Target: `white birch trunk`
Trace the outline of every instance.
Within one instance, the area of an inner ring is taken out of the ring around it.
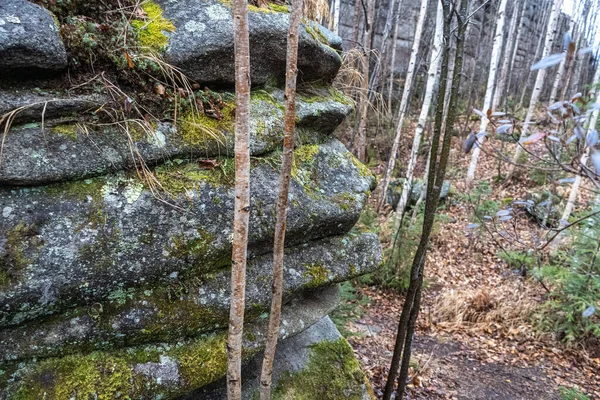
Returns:
[[[499,60],[503,44],[504,34],[504,25],[507,0],[501,0],[498,12],[498,22],[496,26],[495,36],[493,42],[492,52],[486,92],[482,110],[485,114],[488,109],[493,109],[494,92]],[[467,174],[467,187],[470,187],[470,185],[475,178],[475,172],[480,154],[480,147],[483,143],[485,138],[483,136],[479,141],[479,146],[474,147]],[[482,118],[480,126],[479,132],[483,132],[487,130],[488,118]]]
[[[578,193],[582,178],[581,175],[577,175],[571,189],[569,197],[561,218],[560,225],[562,227],[566,226],[569,217],[572,212]],[[595,110],[592,114],[588,125],[588,129],[594,129],[597,123],[600,112],[600,110]],[[582,156],[580,160],[581,165],[585,166],[589,156],[589,148]],[[600,82],[600,67],[598,67],[592,83],[596,84]],[[596,102],[600,104],[600,89],[596,89]]]
[[[366,137],[369,96],[369,70],[371,46],[371,36],[372,38],[375,7],[376,0],[369,0],[366,20],[365,25],[367,29],[363,37],[363,49],[364,53],[363,64],[363,79],[360,94],[360,116],[355,148],[355,153],[357,157],[361,162],[365,162],[366,148]]]
[[[510,73],[508,75],[508,81],[506,85],[506,89],[510,94],[511,88],[512,78],[512,74],[514,70],[515,62],[521,40],[523,29],[523,22],[524,16],[527,10],[528,2],[525,2],[519,18],[518,27],[515,41],[513,51],[512,49],[512,54],[510,58],[510,64],[509,69]]]
[[[552,104],[556,102],[558,93],[558,90],[562,81],[565,86],[567,82],[563,82],[566,70],[567,70],[567,63],[568,61],[566,55],[560,64],[553,83],[550,96],[549,103]],[[572,37],[573,35],[575,26],[575,22],[574,18],[571,18],[569,32]],[[566,49],[562,49],[566,53]]]
[[[525,138],[527,135],[529,125],[533,117],[534,111],[542,91],[546,73],[545,69],[537,70],[537,75],[527,114],[521,135],[521,139]],[[550,14],[548,30],[546,34],[544,50],[541,59],[545,58],[550,54],[556,35],[557,23],[561,10],[562,0],[554,0],[551,13]],[[522,152],[522,147],[518,144],[512,159],[512,163],[509,167],[506,180],[510,179],[514,173],[515,165],[518,161],[518,159]]]
[[[426,15],[428,0],[421,0],[420,10],[419,13],[408,69],[404,84],[404,88],[399,111],[399,116],[397,124],[395,137],[389,159],[388,166],[382,186],[382,191],[380,204],[380,208],[385,201],[385,196],[394,168],[400,142],[402,127],[407,110],[408,101],[411,93],[413,78],[415,72],[417,59],[419,52],[420,43],[423,31],[424,21]]]
[[[437,79],[436,78],[441,62],[441,52],[443,37],[443,10],[441,2],[438,2],[436,18],[436,26],[426,86],[425,94],[421,111],[415,132],[411,153],[407,169],[406,178],[403,185],[401,197],[396,209],[396,220],[393,232],[397,230],[399,224],[403,217],[410,195],[412,188],[412,182],[423,132],[426,124]]]
[[[492,110],[497,110],[498,106],[501,104],[504,93],[507,80],[510,63],[510,57],[507,55],[511,54],[514,43],[520,8],[517,3],[514,7],[506,45],[505,48],[502,66],[496,89],[494,93],[494,98],[492,106]]]
[[[340,11],[341,5],[341,0],[333,0],[332,9],[332,18],[330,26],[331,30],[336,34],[339,34]]]
[[[399,19],[400,21],[399,15],[401,4],[401,2],[398,6],[398,13],[395,20],[393,36],[391,42],[391,57],[389,75],[389,86],[387,105],[388,103],[388,109],[392,114],[392,102],[394,83],[395,62],[397,47],[397,39],[399,27]]]

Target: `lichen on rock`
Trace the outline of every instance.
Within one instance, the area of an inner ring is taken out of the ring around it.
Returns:
[[[0,178],[0,399],[172,399],[212,390],[224,379],[227,361],[226,342],[231,286],[230,279],[235,170],[234,147],[236,106],[233,91],[233,23],[229,0],[132,0],[95,2],[83,0],[5,0],[0,3],[0,70],[11,72],[14,67],[32,74],[1,76],[0,115],[9,115],[10,124],[2,140]],[[299,79],[303,84],[297,99],[296,137],[286,235],[283,312],[280,332],[282,347],[295,346],[304,361],[291,366],[279,359],[275,382],[277,398],[312,398],[323,388],[316,375],[333,374],[329,398],[357,398],[364,389],[356,363],[327,315],[339,301],[338,283],[373,271],[381,262],[381,249],[376,235],[352,229],[374,185],[374,177],[332,134],[352,109],[353,103],[330,85],[341,64],[341,39],[316,23],[304,20],[299,39]],[[274,3],[249,7],[252,87],[250,125],[251,197],[244,340],[244,367],[251,375],[265,341],[271,295],[272,251],[284,128],[286,38],[290,7]],[[15,34],[1,35],[7,23]],[[246,398],[253,389],[246,385]]]

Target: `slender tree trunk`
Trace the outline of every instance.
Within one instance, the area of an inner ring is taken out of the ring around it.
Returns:
[[[293,0],[288,33],[286,76],[284,133],[283,154],[279,186],[279,193],[276,211],[276,224],[274,238],[273,265],[272,299],[268,332],[263,360],[260,384],[260,400],[270,400],[273,365],[278,340],[282,306],[284,250],[287,212],[291,171],[293,162],[294,141],[295,137],[297,59],[298,55],[298,40],[299,26],[302,16],[303,0]]]
[[[462,0],[459,12],[457,16],[458,22],[458,28],[457,41],[450,99],[450,107],[445,124],[441,150],[434,173],[430,172],[428,186],[433,186],[431,193],[428,189],[425,209],[424,228],[419,245],[423,250],[422,256],[418,260],[418,265],[413,262],[413,269],[416,265],[414,278],[411,270],[411,283],[415,283],[415,292],[413,305],[410,310],[401,367],[400,374],[398,380],[397,398],[401,399],[406,387],[411,356],[412,342],[420,309],[420,305],[427,251],[429,244],[429,238],[432,231],[441,190],[445,176],[450,150],[454,127],[457,117],[459,91],[463,64],[465,35],[468,22],[467,12],[470,0]]]
[[[410,58],[408,70],[404,84],[404,88],[399,110],[399,115],[397,123],[395,137],[390,155],[389,156],[388,165],[384,179],[382,183],[382,188],[381,199],[379,205],[379,209],[384,203],[388,186],[392,176],[399,147],[401,137],[402,127],[407,111],[409,98],[411,93],[412,85],[420,43],[424,25],[424,20],[426,15],[428,0],[421,0],[421,4]]]
[[[557,72],[552,86],[551,91],[549,102],[551,104],[555,103],[558,94],[558,90],[562,81],[564,87],[566,83],[565,80],[565,74],[567,70],[567,65],[569,64],[569,60],[565,57],[560,64]],[[574,18],[571,18],[569,31],[572,37],[574,32],[575,22]],[[563,49],[563,51],[566,55],[567,49]]]
[[[569,197],[561,218],[560,225],[561,228],[568,224],[568,220],[572,212],[578,193],[582,178],[581,175],[577,175],[571,189]],[[588,130],[594,129],[597,123],[600,112],[600,110],[594,110],[588,123]],[[580,162],[581,166],[585,166],[589,157],[589,147],[587,152],[582,155]],[[598,66],[593,81],[594,85],[600,83],[600,66]],[[595,92],[596,98],[596,102],[600,104],[600,89],[596,89]]]
[[[504,25],[507,0],[501,0],[498,12],[498,22],[496,26],[495,36],[493,42],[491,60],[485,97],[482,110],[485,114],[489,109],[493,110],[494,106],[493,102],[494,98],[494,92],[499,60],[502,49],[504,37]],[[467,174],[467,188],[469,188],[475,178],[475,172],[481,151],[479,146],[483,144],[485,137],[481,137],[479,145],[474,147]],[[484,132],[487,130],[488,118],[482,118],[480,126],[479,132]]]
[[[360,112],[359,123],[355,145],[355,153],[358,159],[362,162],[366,161],[366,142],[368,115],[369,95],[369,70],[371,46],[371,38],[374,26],[374,13],[376,0],[368,0],[368,12],[366,20],[366,30],[364,34],[363,49],[364,53],[363,62],[363,78],[360,95]]]
[[[353,23],[353,32],[352,47],[355,48],[359,46],[358,37],[359,39],[359,34],[360,16],[362,12],[361,4],[362,4],[361,0],[355,0],[354,20]]]
[[[547,36],[543,34],[546,32],[547,34],[549,24],[546,23],[548,15],[552,16],[551,15],[552,6],[547,6],[543,13],[543,17],[538,20],[538,26],[544,27],[537,43],[535,50],[533,59],[528,61],[531,61],[525,64],[527,69],[527,74],[523,85],[521,85],[523,89],[520,98],[519,104],[519,108],[522,108],[529,85],[530,78],[532,74],[531,70],[529,69],[532,64],[541,58],[542,53],[542,46]],[[537,27],[536,31],[539,29]]]
[[[588,0],[586,0],[583,11],[581,20],[578,28],[578,32],[576,42],[579,48],[586,47],[586,43],[585,34],[588,30],[587,28],[589,14],[591,9],[591,2]],[[581,82],[582,68],[584,61],[588,61],[588,57],[580,57],[576,62],[575,71],[570,82],[569,88],[572,94],[578,91],[580,82]]]
[[[511,93],[512,86],[511,85],[512,81],[512,77],[515,70],[515,62],[521,40],[523,29],[524,19],[529,3],[528,1],[524,1],[522,6],[522,10],[519,18],[518,27],[513,49],[510,58],[510,65],[508,73],[508,81],[506,85],[507,92]]]
[[[536,106],[542,91],[545,80],[546,72],[545,68],[537,71],[536,80],[529,107],[523,128],[522,127],[521,139],[526,137],[529,125],[532,121]],[[545,58],[550,54],[556,35],[557,23],[561,10],[562,0],[554,0],[553,3],[548,24],[548,29],[546,35],[544,50],[541,59]],[[515,153],[513,156],[512,163],[509,167],[506,180],[511,179],[515,169],[515,165],[518,161],[519,157],[522,152],[522,147],[517,145]]]
[[[389,73],[388,96],[387,103],[390,114],[392,114],[392,102],[394,86],[395,64],[396,60],[397,44],[397,39],[399,27],[399,14],[402,3],[398,4],[398,12],[395,19],[394,26],[394,30],[393,35],[391,41],[391,53],[389,69]]]
[[[395,17],[398,11],[398,8],[401,7],[402,0],[390,0],[387,12],[385,25],[382,34],[382,38],[380,47],[381,67],[377,69],[373,72],[370,86],[371,94],[373,94],[375,89],[379,87],[380,77],[382,81],[386,75],[385,61],[389,53],[390,41],[390,37],[394,28]],[[383,86],[382,88],[381,87],[383,93]]]
[[[519,18],[520,11],[523,6],[524,2],[522,2],[513,6],[513,11],[508,35],[503,57],[502,66],[500,74],[494,95],[494,99],[492,105],[492,109],[496,110],[502,103],[507,82],[510,64],[510,59],[509,55],[512,54],[512,50],[514,43],[516,33],[516,29]]]
[[[436,108],[435,125],[431,145],[429,160],[427,193],[427,202],[431,201],[434,188],[432,177],[435,175],[435,165],[437,162],[437,154],[444,113],[444,104],[448,78],[448,70],[450,43],[450,26],[452,19],[449,1],[443,1],[444,23],[443,29],[444,45],[442,52],[442,63],[440,79],[440,87],[437,95],[436,104]],[[413,275],[414,267],[411,271],[411,284],[406,294],[404,306],[400,318],[397,332],[394,351],[390,366],[384,393],[382,399],[385,400],[390,400],[394,390],[395,382],[399,372],[399,368],[404,346],[406,331],[408,324],[409,314],[404,311],[408,306],[410,312],[410,306],[413,302],[415,293],[412,289]],[[413,261],[413,266],[420,266],[425,252],[425,246],[419,245]],[[421,242],[424,240],[427,228],[424,222],[421,238]]]
[[[407,169],[406,178],[404,182],[401,197],[397,206],[395,219],[396,223],[393,231],[399,229],[410,195],[412,188],[412,180],[423,133],[429,112],[437,79],[436,78],[441,61],[442,48],[443,42],[443,11],[441,2],[438,2],[436,18],[436,24],[430,63],[427,76],[427,81],[424,98],[418,122],[415,131],[411,153]]]
[[[464,49],[464,39],[467,22],[467,12],[469,0],[461,0],[460,9],[457,14],[458,24],[457,43],[454,68],[450,110],[444,131],[442,136],[445,91],[448,78],[449,28],[452,19],[451,6],[451,0],[443,0],[445,22],[444,27],[444,36],[445,42],[440,88],[436,104],[436,119],[432,143],[427,188],[426,206],[425,210],[422,234],[412,264],[410,280],[402,312],[400,317],[393,356],[383,398],[389,400],[393,389],[398,367],[402,356],[402,366],[398,383],[397,399],[402,399],[406,385],[411,352],[412,336],[414,332],[419,311],[423,274],[430,234],[433,227],[440,192],[445,174],[450,149],[452,134],[456,120],[459,91]]]
[[[227,391],[229,400],[241,400],[241,370],[243,330],[245,303],[246,270],[250,201],[250,163],[249,140],[250,86],[250,61],[248,19],[247,13],[248,9],[247,0],[234,0],[232,5],[234,36],[236,107],[235,126],[235,192],[232,261],[230,314],[229,333],[227,346],[228,352]]]
[[[343,0],[333,0],[331,16],[331,20],[330,27],[333,33],[340,35],[339,34],[340,11],[341,5],[341,1]]]

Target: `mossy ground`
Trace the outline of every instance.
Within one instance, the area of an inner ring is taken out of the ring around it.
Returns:
[[[341,338],[334,341],[325,341],[317,344],[311,349],[310,360],[306,368],[297,373],[289,375],[281,379],[273,393],[273,400],[339,400],[343,399],[358,400],[363,398],[365,380],[351,347],[345,339]]]

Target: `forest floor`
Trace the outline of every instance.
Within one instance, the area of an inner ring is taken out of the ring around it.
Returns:
[[[547,292],[543,285],[498,257],[502,247],[519,243],[521,250],[538,245],[547,232],[524,213],[515,213],[515,217],[493,232],[468,229],[473,220],[473,202],[466,194],[464,179],[470,157],[462,155],[460,140],[456,139],[453,147],[447,178],[451,180],[454,189],[439,211],[438,220],[427,258],[425,277],[426,285],[414,343],[411,371],[410,399],[579,399],[563,393],[569,388],[570,393],[585,393],[592,399],[600,399],[600,346],[590,350],[579,344],[568,346],[551,334],[540,332],[535,325],[536,310]],[[381,396],[393,350],[397,323],[403,303],[403,296],[394,290],[357,283],[352,297],[347,302],[358,308],[354,318],[349,319],[345,327],[348,338],[377,395]],[[489,182],[493,190],[487,200],[502,204],[525,198],[536,184],[524,173],[508,186],[494,183],[497,167],[495,158],[482,153],[478,175],[481,180]],[[389,216],[379,216],[376,223],[384,250],[390,248]],[[401,147],[410,149],[411,138],[407,138]],[[373,207],[380,193],[374,192],[371,202]],[[499,234],[508,232],[509,239],[502,239]]]

